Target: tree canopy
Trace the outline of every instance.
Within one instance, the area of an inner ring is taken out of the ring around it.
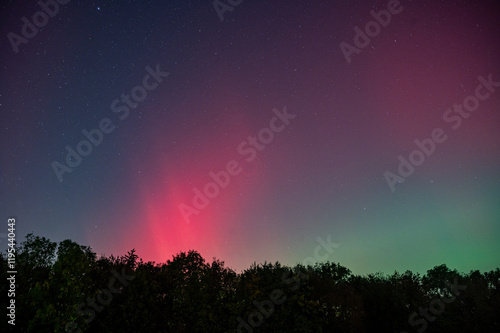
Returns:
[[[2,320],[3,332],[279,332],[500,332],[500,269],[482,273],[478,271],[463,273],[448,268],[445,264],[429,269],[424,276],[409,271],[387,275],[376,273],[363,276],[355,275],[347,268],[338,263],[326,262],[308,266],[287,267],[279,263],[254,264],[239,274],[227,267],[218,258],[208,262],[196,251],[181,252],[164,263],[144,262],[133,249],[123,256],[97,256],[90,247],[80,245],[70,240],[65,240],[57,244],[45,238],[29,234],[17,250],[16,302],[16,326],[8,325],[6,320]],[[3,282],[7,279],[7,255],[0,255]],[[2,294],[7,296],[8,284],[1,284]]]

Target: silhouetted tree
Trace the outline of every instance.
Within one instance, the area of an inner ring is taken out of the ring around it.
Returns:
[[[404,273],[353,275],[349,269],[337,263],[318,263],[313,266],[297,265],[291,268],[277,263],[254,264],[239,274],[224,266],[224,262],[214,258],[210,264],[197,251],[181,252],[164,263],[144,262],[133,249],[123,256],[97,256],[90,248],[68,240],[56,243],[30,233],[19,247],[17,255],[16,308],[16,326],[1,324],[2,332],[153,332],[157,333],[182,332],[341,332],[349,333],[378,332],[500,332],[500,269],[482,273],[477,270],[462,274],[443,265],[432,268],[423,277],[408,270]],[[0,254],[1,279],[7,279],[7,257]],[[422,311],[433,306],[432,316],[422,317]],[[7,295],[7,284],[1,284],[0,292]]]

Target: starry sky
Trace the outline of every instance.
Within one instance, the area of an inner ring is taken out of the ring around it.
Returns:
[[[121,255],[134,248],[142,259],[163,262],[181,251],[196,250],[209,261],[215,256],[237,271],[266,260],[294,266],[315,254],[319,238],[340,244],[326,259],[343,264],[357,274],[411,270],[418,273],[444,263],[465,273],[474,268],[484,271],[500,267],[500,22],[500,6],[496,0],[348,1],[228,1],[121,1],[45,0],[41,5],[34,1],[2,1],[0,8],[0,212],[4,227],[0,232],[1,249],[6,249],[7,218],[15,216],[18,241],[31,232],[58,242],[67,238],[91,247],[98,254]]]

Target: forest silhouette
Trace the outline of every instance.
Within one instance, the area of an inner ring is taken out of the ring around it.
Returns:
[[[196,251],[182,252],[163,263],[145,262],[132,250],[122,256],[97,256],[90,247],[67,240],[57,243],[30,233],[16,249],[16,325],[9,325],[4,314],[1,332],[155,332],[403,332],[500,332],[500,268],[482,273],[478,270],[462,273],[448,268],[445,264],[429,269],[424,276],[408,271],[403,273],[355,275],[346,267],[333,262],[317,263],[313,266],[298,265],[290,267],[277,263],[253,264],[239,274],[214,257],[211,262],[207,261]],[[2,281],[8,281],[7,253],[1,253]],[[9,283],[1,283],[1,291],[5,301],[9,287]]]

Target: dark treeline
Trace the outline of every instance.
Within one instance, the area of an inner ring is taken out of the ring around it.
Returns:
[[[1,332],[154,332],[421,332],[500,332],[500,271],[460,273],[443,265],[432,268],[423,276],[408,271],[391,275],[371,274],[364,276],[353,275],[349,269],[338,264],[328,262],[305,267],[301,265],[289,267],[276,263],[254,264],[240,274],[224,266],[224,262],[214,259],[209,263],[195,251],[181,253],[164,263],[145,262],[137,256],[134,250],[121,257],[98,257],[90,248],[66,239],[58,244],[47,239],[29,234],[16,250],[16,313],[15,326],[7,324],[8,317],[4,316]],[[7,254],[1,256],[3,281],[8,281]],[[5,301],[9,288],[9,283],[1,283],[1,292]]]

